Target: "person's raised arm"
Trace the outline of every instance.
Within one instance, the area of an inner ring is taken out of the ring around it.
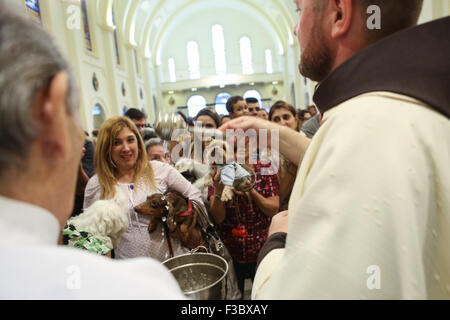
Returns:
[[[272,217],[278,213],[279,207],[279,196],[267,197],[267,198],[262,195],[259,193],[254,189],[253,189],[249,192],[252,198],[255,203],[261,210],[264,214],[270,217]]]
[[[264,129],[268,129],[268,137],[267,142],[269,146],[271,143],[271,133],[273,130],[277,130],[279,135],[279,150],[289,161],[298,166],[301,162],[311,140],[308,138],[303,136],[298,132],[286,127],[260,118],[244,116],[232,120],[221,126],[219,129],[225,131],[228,129],[243,129],[241,130],[253,129],[257,130]]]
[[[212,174],[214,186],[214,192],[213,196],[210,196],[210,206],[209,211],[215,223],[218,224],[222,223],[226,217],[226,208],[224,202],[222,202],[220,198],[224,187],[223,183],[220,180],[220,172],[215,168],[213,168]]]

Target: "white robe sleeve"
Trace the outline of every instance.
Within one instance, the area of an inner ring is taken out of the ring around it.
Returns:
[[[289,202],[289,228],[285,250],[268,254],[257,271],[252,297],[259,299],[420,299],[436,296],[449,295],[449,279],[448,242],[449,212],[443,207],[448,206],[448,199],[438,196],[443,190],[448,189],[448,182],[440,187],[436,181],[444,182],[450,175],[444,169],[449,159],[449,147],[444,141],[450,137],[449,124],[443,117],[425,108],[399,102],[393,107],[385,103],[385,99],[368,97],[336,108],[314,138],[303,161]]]

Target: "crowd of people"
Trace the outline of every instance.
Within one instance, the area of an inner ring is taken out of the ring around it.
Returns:
[[[244,298],[245,279],[253,281],[256,271],[256,264],[259,253],[266,240],[272,216],[286,209],[297,171],[297,166],[278,154],[274,154],[270,159],[280,164],[280,170],[270,175],[262,174],[261,168],[270,167],[271,163],[262,164],[261,159],[250,160],[252,155],[257,158],[259,153],[257,146],[252,146],[247,139],[244,150],[235,150],[236,162],[240,152],[244,160],[242,164],[252,176],[253,182],[251,189],[244,193],[234,190],[235,194],[233,201],[225,202],[220,199],[224,186],[220,178],[221,170],[214,165],[208,165],[205,159],[202,164],[211,169],[202,171],[205,176],[210,170],[214,179],[213,185],[209,187],[194,182],[204,179],[198,174],[193,179],[170,157],[173,146],[154,134],[148,135],[144,130],[152,126],[146,124],[146,116],[142,111],[132,108],[127,111],[123,117],[117,117],[106,120],[97,135],[94,157],[83,156],[81,163],[95,161],[96,175],[89,175],[90,179],[86,184],[85,174],[80,170],[79,181],[85,181],[84,208],[88,207],[98,200],[114,197],[114,187],[116,183],[131,199],[128,204],[130,227],[122,237],[118,247],[113,249],[113,258],[121,259],[145,256],[154,258],[162,262],[168,258],[188,252],[188,248],[183,247],[180,242],[174,241],[170,249],[164,237],[164,227],[159,225],[155,233],[142,232],[150,223],[150,216],[141,215],[133,210],[135,206],[145,201],[148,196],[154,193],[166,193],[170,191],[177,191],[187,198],[201,202],[214,223],[216,230],[233,258],[233,267],[230,272],[235,272],[240,295]],[[295,131],[301,132],[302,124],[311,118],[311,111],[318,113],[313,105],[304,110],[297,110],[290,104],[284,101],[276,101],[268,112],[260,106],[256,98],[244,98],[240,96],[232,96],[227,103],[230,119],[236,119],[242,116],[250,116],[268,120]],[[187,119],[187,122],[206,129],[217,129],[224,124],[223,117],[210,108],[204,108],[192,119]],[[141,180],[147,175],[152,178],[146,184]],[[237,231],[242,229],[243,233],[238,235]]]
[[[136,207],[157,194],[175,192],[207,214],[231,258],[229,281],[236,282],[238,290],[232,298],[244,298],[245,279],[253,281],[252,299],[448,299],[450,295],[450,196],[450,127],[449,66],[450,46],[446,35],[450,22],[449,17],[414,28],[423,5],[421,0],[411,0],[407,9],[397,2],[378,0],[368,1],[296,0],[300,16],[294,31],[303,49],[299,70],[303,75],[319,83],[314,96],[315,105],[297,109],[287,101],[276,101],[268,111],[261,107],[257,99],[232,96],[226,103],[227,117],[207,108],[186,122],[208,129],[265,130],[278,136],[278,150],[267,152],[243,137],[244,148],[232,149],[231,168],[203,159],[187,159],[205,170],[194,170],[194,176],[188,176],[171,152],[178,141],[162,141],[146,123],[145,113],[131,108],[125,115],[107,119],[93,138],[88,138],[80,125],[77,93],[71,68],[49,34],[0,2],[0,251],[3,258],[0,267],[0,298],[107,299],[185,299],[178,284],[161,262],[190,251],[178,237],[169,237],[163,220],[150,233],[151,216],[137,212]],[[96,223],[102,228],[111,227],[121,236],[104,246],[93,240],[97,231],[79,230],[76,221],[103,200],[125,217],[125,227],[113,219]],[[373,1],[382,7],[383,30],[372,32],[355,26],[364,24],[365,5]],[[233,186],[239,172],[251,182],[235,187],[229,200],[224,200],[225,190]],[[273,161],[280,170],[267,172]],[[210,176],[212,184],[202,183]]]

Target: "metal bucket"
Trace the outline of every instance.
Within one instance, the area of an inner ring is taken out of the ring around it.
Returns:
[[[168,268],[177,281],[184,294],[191,299],[202,300],[224,300],[226,296],[226,276],[228,272],[228,265],[227,261],[218,255],[207,253],[189,253],[187,254],[178,256],[167,260],[162,263]]]

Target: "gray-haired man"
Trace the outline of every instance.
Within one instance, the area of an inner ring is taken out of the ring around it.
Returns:
[[[67,62],[46,32],[39,27],[15,13],[0,0],[0,253],[2,261],[0,265],[0,299],[167,299],[181,299],[183,296],[174,279],[158,262],[148,259],[118,263],[86,252],[57,246],[59,235],[72,210],[78,169],[84,138],[78,115],[78,99],[73,77]]]

